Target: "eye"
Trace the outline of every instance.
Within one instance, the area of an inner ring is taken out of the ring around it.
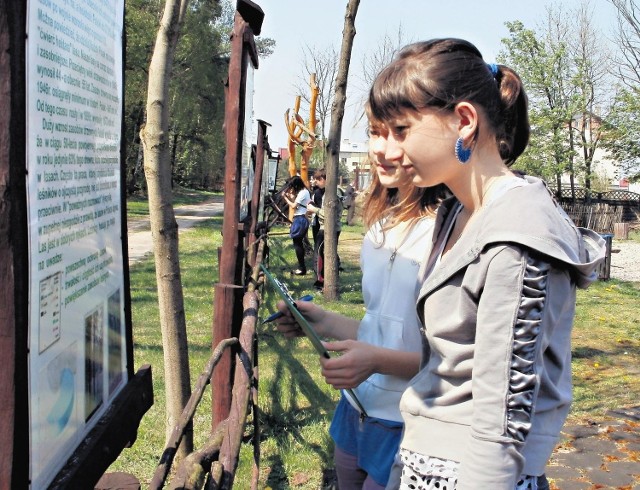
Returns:
[[[397,125],[392,126],[392,132],[393,132],[395,136],[403,136],[406,132],[408,130],[408,126],[406,125],[397,124]]]
[[[379,128],[373,127],[368,127],[366,133],[367,131],[367,136],[371,137],[375,137],[380,136],[380,132]]]

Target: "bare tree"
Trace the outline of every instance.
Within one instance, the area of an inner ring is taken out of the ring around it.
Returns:
[[[387,33],[380,39],[375,49],[367,52],[363,55],[360,74],[357,78],[357,91],[361,94],[358,100],[359,109],[356,116],[356,125],[365,117],[364,108],[370,88],[379,72],[390,63],[403,46],[409,43],[405,38],[402,24],[400,24],[394,38]]]
[[[640,137],[640,123],[637,118],[640,108],[640,8],[635,0],[610,0],[617,10],[617,24],[614,36],[614,42],[618,49],[614,61],[614,73],[620,84],[613,110],[608,120],[608,130],[605,134],[604,144],[616,161],[622,174],[637,182],[640,178],[640,148],[638,144]]]
[[[637,89],[640,84],[640,8],[635,0],[610,0],[613,5],[617,8],[617,28],[614,39],[615,43],[619,49],[616,61],[619,78],[629,87]]]
[[[295,85],[295,89],[305,102],[308,108],[312,102],[312,93],[309,92],[309,80],[311,76],[315,75],[315,82],[318,92],[317,91],[316,111],[320,125],[320,135],[323,142],[326,142],[326,128],[334,98],[336,77],[338,72],[338,54],[333,46],[323,50],[313,47],[306,46],[302,48],[303,55],[302,66],[303,73],[299,74],[299,80]]]
[[[575,71],[573,82],[577,90],[577,111],[575,115],[573,128],[578,138],[578,143],[581,155],[585,187],[590,190],[595,152],[600,143],[604,126],[602,122],[606,117],[611,96],[610,85],[608,81],[608,62],[610,56],[606,48],[606,44],[598,31],[594,28],[593,11],[589,3],[585,2],[577,9],[575,17],[575,36],[571,48],[575,66]]]
[[[360,0],[349,0],[346,9],[342,42],[339,61],[339,67],[336,79],[336,87],[331,114],[331,124],[328,145],[328,156],[326,168],[327,177],[325,194],[323,200],[323,205],[326,209],[325,230],[325,270],[324,293],[326,299],[330,300],[338,298],[337,231],[338,208],[343,205],[337,196],[337,184],[339,168],[339,155],[341,138],[342,122],[344,114],[349,67],[354,38],[356,33],[355,26],[355,20]]]
[[[190,395],[190,379],[185,316],[178,247],[178,228],[172,204],[171,168],[168,137],[169,133],[169,84],[171,77],[174,57],[188,0],[166,0],[164,12],[157,35],[149,70],[147,105],[147,121],[140,134],[144,150],[144,165],[148,188],[150,221],[153,240],[164,358],[164,366],[166,393],[166,439],[169,440],[172,429],[177,423]],[[192,433],[186,434],[180,447],[179,457],[183,457],[192,451]]]

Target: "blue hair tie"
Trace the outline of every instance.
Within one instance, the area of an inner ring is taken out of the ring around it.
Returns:
[[[487,64],[487,66],[494,77],[496,77],[498,74],[499,69],[497,64],[493,63],[489,63],[491,64]]]

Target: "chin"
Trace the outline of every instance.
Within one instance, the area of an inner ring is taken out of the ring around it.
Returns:
[[[428,187],[437,185],[433,183],[428,181],[421,176],[417,174],[414,174],[412,180],[412,184],[416,186],[417,187]]]
[[[387,188],[392,187],[396,187],[401,183],[401,179],[399,179],[395,176],[382,176],[384,177],[379,176],[379,181],[382,186]]]

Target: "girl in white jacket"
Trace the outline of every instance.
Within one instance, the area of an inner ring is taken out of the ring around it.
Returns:
[[[343,393],[329,430],[335,442],[335,464],[340,490],[382,489],[386,484],[402,432],[402,421],[398,406],[400,397],[410,378],[418,372],[421,349],[419,323],[415,307],[419,284],[417,280],[419,269],[432,232],[434,211],[443,193],[441,189],[418,189],[411,184],[408,175],[396,164],[374,156],[371,163],[375,171],[364,206],[364,223],[369,228],[362,245],[361,259],[363,295],[366,311],[360,322],[326,310],[312,303],[299,302],[298,307],[320,336],[337,339],[325,344],[327,349],[341,354],[330,359],[321,358],[322,372],[327,382],[337,389],[353,388],[368,416],[363,416]],[[289,314],[278,321],[278,329],[289,337],[303,335],[298,326]],[[372,136],[377,134],[378,126],[371,122],[369,130]],[[280,310],[288,313],[281,303]]]

